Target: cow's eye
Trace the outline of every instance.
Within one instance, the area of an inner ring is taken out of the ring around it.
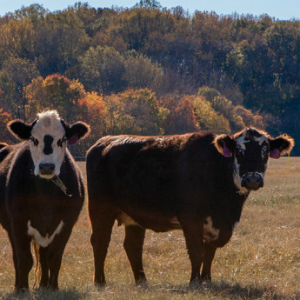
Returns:
[[[263,146],[261,152],[262,157],[263,157],[267,155],[268,147],[267,146]]]
[[[57,141],[57,145],[60,147],[63,147],[63,143],[66,142],[67,139],[65,135],[64,137],[60,139]]]
[[[32,136],[31,135],[29,139],[33,142],[34,147],[35,146],[38,146],[39,142],[37,139]]]
[[[244,150],[240,147],[237,147],[237,155],[240,156],[244,154]]]

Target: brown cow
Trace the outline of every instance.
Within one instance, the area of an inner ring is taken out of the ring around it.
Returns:
[[[278,158],[282,154],[290,152],[294,144],[293,139],[285,135],[273,138],[266,133],[253,128],[248,128],[231,136],[206,133],[196,133],[161,137],[123,136],[105,136],[89,149],[87,156],[87,171],[89,202],[89,211],[92,227],[91,241],[94,253],[95,273],[94,282],[98,285],[105,285],[104,264],[113,225],[116,220],[125,226],[126,235],[124,245],[137,284],[146,281],[142,260],[142,249],[146,229],[162,232],[174,229],[183,229],[192,268],[190,281],[211,280],[211,265],[217,248],[222,247],[230,240],[236,223],[240,220],[243,205],[251,190],[256,190],[264,185],[264,178],[269,157]]]
[[[13,249],[13,258],[16,275],[15,280],[15,287],[17,291],[28,288],[28,275],[32,267],[33,261],[30,246],[31,239],[39,246],[39,254],[42,273],[40,287],[58,288],[58,276],[64,249],[83,204],[84,198],[84,188],[81,174],[66,146],[67,142],[72,144],[89,133],[89,127],[85,123],[79,122],[70,126],[58,116],[57,111],[48,111],[38,115],[38,119],[29,125],[20,120],[13,120],[8,126],[11,132],[23,142],[17,144],[4,147],[0,150],[0,223],[7,232]]]

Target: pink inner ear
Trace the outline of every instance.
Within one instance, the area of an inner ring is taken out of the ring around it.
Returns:
[[[280,157],[280,153],[279,149],[276,148],[274,149],[270,152],[270,157],[275,159],[279,159]]]
[[[68,143],[71,145],[75,144],[79,139],[77,134],[75,134],[70,138],[68,139]]]
[[[224,143],[223,149],[223,153],[224,157],[231,157],[232,155],[231,151],[229,150],[225,144]]]

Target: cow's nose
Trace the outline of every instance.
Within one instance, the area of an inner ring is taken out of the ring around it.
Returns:
[[[55,164],[51,163],[41,163],[39,164],[40,174],[43,175],[52,175],[55,168]]]
[[[262,175],[257,172],[251,172],[246,174],[245,174],[242,176],[241,185],[249,190],[257,190],[262,187],[263,187],[264,183],[264,179],[263,179]]]

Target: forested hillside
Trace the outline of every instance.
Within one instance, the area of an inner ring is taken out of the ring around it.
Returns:
[[[123,133],[140,134],[169,134],[205,130],[228,133],[236,131],[246,126],[255,126],[266,130],[273,135],[285,132],[297,139],[293,154],[300,155],[300,68],[300,21],[278,21],[265,15],[259,17],[234,15],[220,16],[214,13],[199,12],[189,15],[180,7],[169,10],[161,8],[157,1],[142,1],[131,9],[92,8],[87,4],[78,3],[63,11],[51,12],[39,5],[25,7],[0,18],[0,119],[1,141],[13,142],[4,126],[12,117],[32,121],[37,113],[46,108],[57,109],[62,116],[70,122],[81,119],[93,126],[91,136],[72,151],[79,156],[102,135]]]

